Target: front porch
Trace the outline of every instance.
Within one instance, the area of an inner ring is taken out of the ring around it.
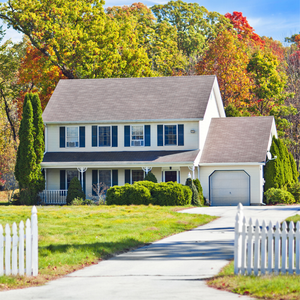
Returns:
[[[44,204],[61,205],[65,205],[66,203],[67,194],[67,190],[45,190],[39,193],[39,197],[41,198],[41,203]]]

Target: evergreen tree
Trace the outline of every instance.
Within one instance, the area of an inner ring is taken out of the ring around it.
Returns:
[[[34,147],[37,159],[36,163],[39,164],[42,162],[43,158],[45,145],[44,142],[44,126],[42,116],[42,112],[41,103],[39,98],[37,94],[30,94],[31,102],[32,102],[33,114],[34,137]]]
[[[15,174],[16,178],[19,183],[20,193],[20,200],[22,204],[32,204],[36,201],[35,188],[34,186],[37,179],[37,175],[36,172],[37,168],[36,163],[36,155],[34,150],[33,121],[33,114],[32,105],[29,97],[26,94],[23,107],[23,113],[19,131],[19,139],[20,141],[17,153],[17,159],[15,169]]]
[[[281,188],[284,184],[284,179],[283,168],[282,163],[280,159],[280,154],[279,150],[277,146],[276,139],[277,138],[273,137],[272,144],[270,150],[271,153],[273,157],[277,156],[277,158],[268,162],[266,165],[265,174],[264,173],[265,183],[264,188],[266,192],[269,188],[275,187],[273,188]]]
[[[297,170],[297,166],[293,156],[291,153],[289,153],[289,157],[292,171],[293,177],[294,182],[297,183],[299,182],[298,176],[299,178],[299,172]]]
[[[80,183],[77,177],[74,177],[70,182],[69,189],[68,187],[67,197],[66,201],[68,205],[71,204],[72,200],[76,198],[80,198],[84,200],[85,200],[85,195],[83,191]]]
[[[196,186],[194,184],[191,178],[187,178],[186,181],[186,186],[189,186],[192,191],[193,195],[192,193],[192,199],[191,204],[197,206],[201,206],[201,204],[198,191]]]
[[[156,183],[157,183],[157,179],[155,175],[151,172],[148,172],[148,174],[146,174],[144,180],[146,181],[150,181]]]

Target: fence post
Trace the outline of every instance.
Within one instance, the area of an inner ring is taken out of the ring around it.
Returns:
[[[252,218],[250,218],[249,223],[248,238],[248,242],[247,246],[248,252],[247,269],[247,275],[251,276],[253,265],[253,223]]]
[[[238,274],[241,267],[241,252],[242,254],[241,239],[242,224],[243,216],[243,207],[241,203],[239,203],[237,207],[237,210],[235,226],[235,235],[234,254],[234,273],[237,274]]]
[[[4,243],[3,232],[3,228],[1,224],[0,225],[0,276],[3,276],[4,274],[3,258],[4,252],[3,254],[4,248]]]
[[[244,276],[246,268],[246,239],[247,229],[246,218],[244,215],[242,226],[242,256],[241,254],[242,259],[241,266],[241,272]]]
[[[38,274],[38,225],[37,214],[37,210],[35,206],[33,206],[32,211],[31,219],[32,235],[32,264],[33,276],[37,276]]]

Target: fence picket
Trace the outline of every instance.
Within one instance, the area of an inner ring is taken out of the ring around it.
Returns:
[[[22,220],[19,225],[19,275],[24,275],[24,223]]]
[[[242,221],[243,213],[242,211],[243,207],[241,203],[239,203],[238,208],[238,212],[236,216],[235,231],[235,236],[234,255],[234,272],[235,274],[239,274],[239,271],[241,267],[241,249],[240,245],[241,241],[241,237]]]
[[[11,273],[10,255],[11,253],[11,235],[10,228],[8,224],[6,224],[5,229],[5,275],[10,275]]]
[[[17,275],[18,271],[17,262],[17,251],[18,241],[17,230],[17,226],[15,222],[14,221],[12,229],[13,233],[12,242],[12,275]]]
[[[274,249],[273,234],[273,225],[271,221],[269,222],[268,231],[268,273],[271,274],[274,265],[273,258]]]
[[[4,245],[3,228],[1,224],[0,225],[0,276],[3,276],[4,274],[3,255],[4,257]]]
[[[259,224],[258,220],[256,220],[255,224],[254,237],[255,235],[254,246],[254,273],[257,277],[259,269],[260,253],[260,231]]]
[[[282,228],[282,232],[281,234],[282,238],[281,240],[282,256],[282,260],[281,273],[284,274],[286,273],[287,267],[287,226],[286,222],[283,222]]]
[[[245,274],[246,266],[246,233],[247,229],[246,224],[246,217],[243,218],[242,231],[242,253],[241,270],[241,274]]]
[[[38,231],[37,214],[37,210],[35,206],[33,206],[32,211],[31,217],[32,235],[32,268],[33,276],[37,276],[38,274]]]
[[[251,217],[249,221],[248,238],[248,244],[247,248],[248,258],[247,275],[251,275],[253,266],[253,224],[252,219]]]
[[[298,221],[296,225],[296,230],[295,234],[296,242],[296,274],[299,275],[300,273],[300,222]]]
[[[266,224],[265,220],[263,220],[261,234],[261,273],[263,276],[266,272],[266,249],[267,233]]]
[[[31,223],[29,219],[27,219],[26,224],[26,274],[27,276],[31,276],[32,267],[31,258]]]
[[[275,252],[275,258],[274,273],[277,274],[279,273],[280,265],[280,250],[281,252],[280,245],[280,238],[281,234],[279,226],[279,222],[277,220],[276,225],[276,229],[274,234]]]
[[[292,220],[289,225],[288,240],[288,248],[289,262],[289,266],[288,270],[289,274],[293,274],[294,270],[294,224]]]

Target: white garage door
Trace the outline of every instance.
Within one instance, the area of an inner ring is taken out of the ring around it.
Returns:
[[[244,205],[250,205],[250,177],[246,172],[242,171],[215,171],[210,177],[210,197],[211,205],[217,206],[232,205],[236,205],[241,202]]]

